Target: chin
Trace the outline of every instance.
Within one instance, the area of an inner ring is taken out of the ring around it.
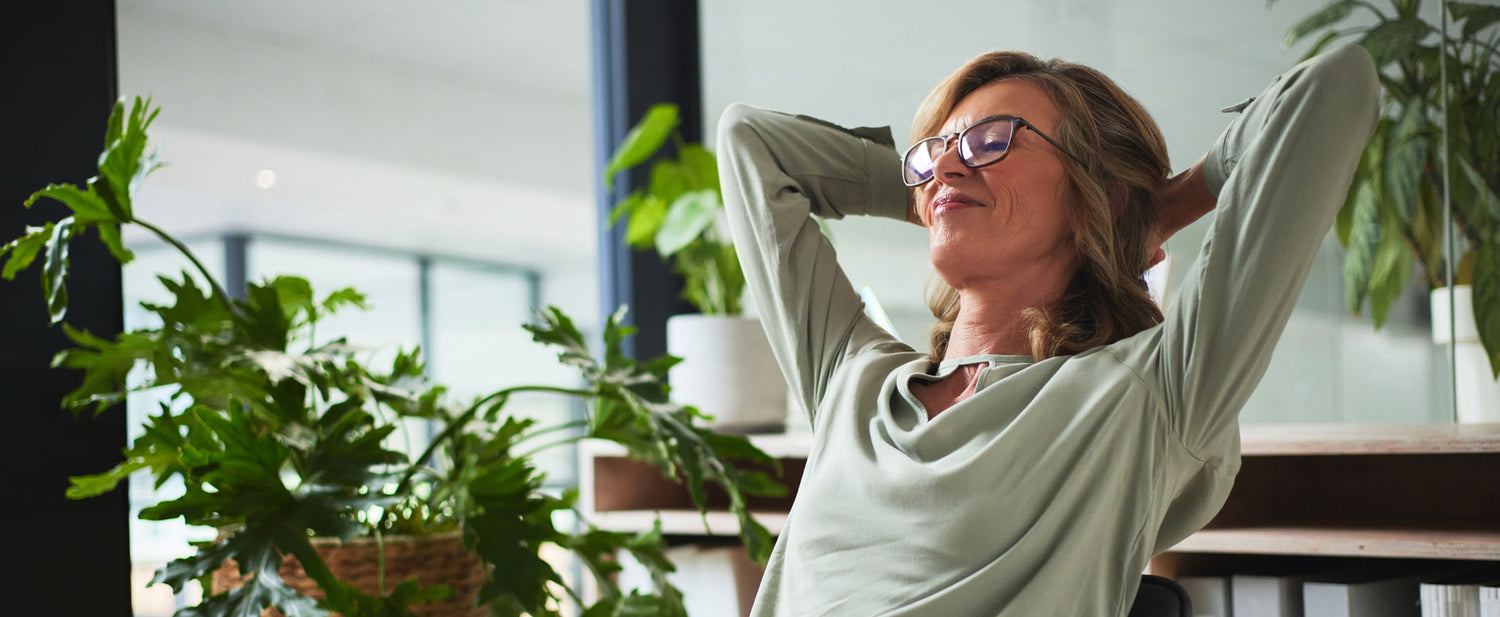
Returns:
[[[964,251],[955,246],[949,245],[933,245],[929,252],[930,261],[934,269],[941,278],[951,286],[958,287],[959,282],[977,274],[976,270],[983,270],[982,264],[988,261],[977,255],[973,255],[971,251]]]

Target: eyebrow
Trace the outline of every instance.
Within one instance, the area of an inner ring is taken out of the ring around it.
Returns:
[[[1007,119],[1020,120],[1020,117],[1012,114],[994,114],[970,123],[961,129],[947,133],[941,133],[932,136],[936,137],[941,136],[946,136],[950,137],[955,136],[967,129],[982,123],[999,119]]]

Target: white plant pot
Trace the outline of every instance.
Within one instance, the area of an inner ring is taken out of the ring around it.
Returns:
[[[1431,291],[1432,333],[1435,344],[1454,344],[1457,418],[1459,423],[1500,423],[1500,384],[1492,375],[1488,359],[1479,338],[1472,305],[1472,288],[1467,285],[1459,285],[1452,288],[1438,288]],[[1450,297],[1453,321],[1450,326]]]
[[[759,321],[753,318],[703,315],[679,315],[669,318],[667,325],[667,352],[684,360],[669,372],[673,400],[694,406],[715,419],[708,424],[716,430],[735,432],[778,432],[784,430],[787,413],[786,385]]]

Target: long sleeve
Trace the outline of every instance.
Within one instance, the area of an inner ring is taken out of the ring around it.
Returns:
[[[1249,103],[1222,134],[1206,158],[1204,169],[1209,188],[1218,198],[1215,217],[1201,252],[1159,331],[1128,339],[1117,353],[1162,390],[1169,424],[1188,451],[1201,460],[1214,458],[1237,441],[1237,414],[1262,378],[1320,244],[1335,219],[1377,117],[1378,82],[1374,64],[1364,49],[1351,45],[1319,55],[1289,70]]]
[[[906,194],[899,173],[899,159],[887,129],[844,129],[821,121],[733,104],[723,114],[719,127],[720,174],[731,234],[753,299],[782,372],[810,415],[815,415],[831,375],[848,352],[873,343],[898,343],[864,316],[862,302],[837,262],[834,249],[810,215],[833,219],[864,214],[905,220]]]

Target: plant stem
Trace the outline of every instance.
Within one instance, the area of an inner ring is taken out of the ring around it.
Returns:
[[[377,587],[379,596],[384,596],[386,592],[385,581],[385,558],[383,546],[383,538],[378,526],[374,528],[374,534],[377,550]]]
[[[206,268],[186,246],[163,230],[148,222],[140,219],[134,219],[133,222],[147,229],[178,250],[194,265],[205,278],[215,294],[229,311],[231,315],[239,317],[238,311],[231,301],[228,295],[219,283]]]
[[[590,435],[580,435],[551,442],[512,457],[518,459],[523,459],[531,457],[541,452],[556,446],[574,443],[590,438]]]
[[[514,443],[519,444],[541,435],[572,428],[576,428],[587,427],[590,423],[586,420],[577,420],[537,430],[519,437]]]
[[[516,386],[495,392],[477,401],[463,414],[449,423],[442,433],[435,437],[422,454],[413,461],[414,465],[407,470],[397,486],[396,493],[400,494],[407,489],[419,466],[429,459],[439,446],[450,439],[472,420],[475,415],[488,403],[496,399],[503,399],[514,393],[521,392],[549,392],[584,397],[596,396],[596,391],[548,386]]]

